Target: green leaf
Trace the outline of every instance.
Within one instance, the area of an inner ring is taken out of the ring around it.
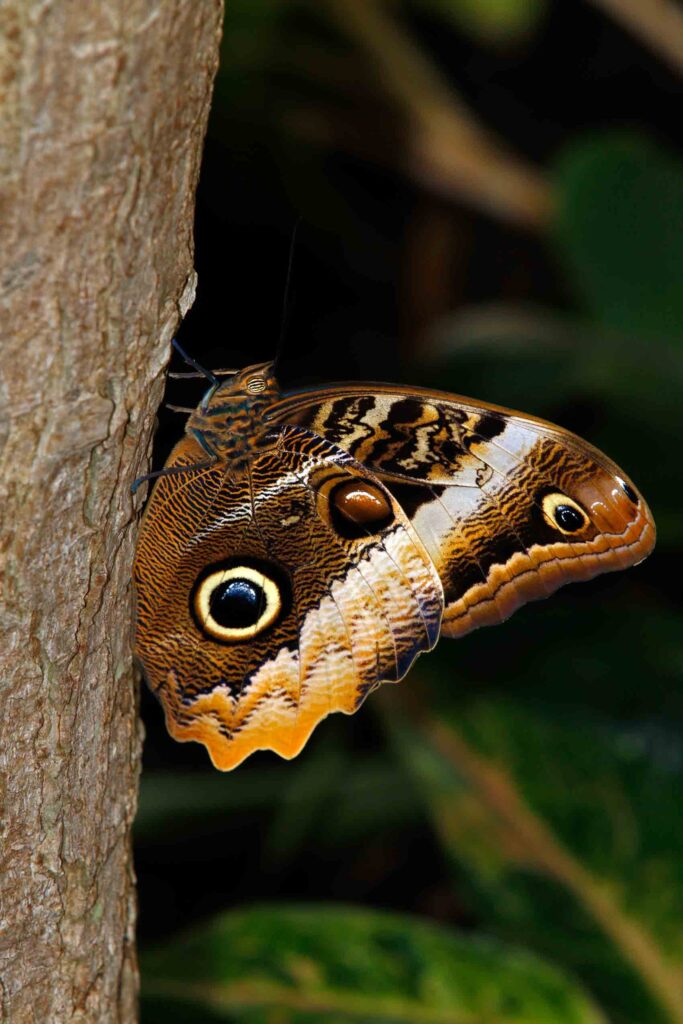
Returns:
[[[585,303],[603,324],[622,333],[661,343],[683,342],[683,163],[653,143],[637,135],[607,134],[577,141],[560,157],[554,178],[558,197],[556,237],[560,252]]]
[[[575,970],[617,1020],[637,1024],[683,1020],[683,865],[678,854],[683,844],[683,743],[660,728],[633,725],[626,729],[601,727],[566,713],[560,720],[503,699],[475,701],[420,728],[390,719],[397,744],[421,783],[438,833],[487,931],[520,941]],[[546,681],[552,681],[552,663],[547,662]]]
[[[207,1019],[287,1024],[305,1021],[426,1024],[599,1024],[605,1018],[575,983],[559,971],[526,952],[466,938],[443,928],[403,916],[332,906],[266,907],[222,915],[192,934],[142,958],[143,991],[148,1000],[192,1000],[213,1015]],[[200,1011],[187,1017],[194,1022],[201,1021]],[[157,1017],[145,1015],[146,1024]]]
[[[545,0],[417,0],[419,6],[428,8],[452,22],[460,29],[467,32],[481,43],[498,45],[513,44],[527,36],[537,27],[546,9]]]
[[[325,818],[327,809],[336,796],[345,768],[343,753],[335,748],[329,748],[316,744],[310,754],[294,765],[290,781],[277,804],[264,849],[264,860],[270,866],[281,864],[292,858],[305,845],[307,837],[319,829],[321,820]]]
[[[138,843],[157,838],[161,830],[166,835],[185,832],[189,824],[202,819],[210,819],[240,812],[245,809],[266,809],[277,799],[279,784],[277,773],[259,770],[242,773],[239,786],[235,785],[232,776],[225,776],[212,769],[205,772],[146,772],[142,775],[138,811],[135,821],[135,836]]]
[[[284,6],[283,0],[232,0],[226,12],[221,48],[221,58],[216,82],[217,100],[221,105],[229,102],[251,105],[250,93],[256,88],[261,88],[265,72],[268,67],[278,43],[278,34]]]
[[[264,821],[266,837],[263,853],[266,862],[280,865],[297,854],[314,834],[315,844],[338,849],[357,842],[365,836],[400,827],[420,813],[420,802],[411,776],[401,765],[387,763],[386,758],[377,755],[361,756],[341,746],[341,738],[350,739],[350,734],[331,719],[314,737],[300,757],[283,772],[281,765],[272,758],[272,767],[247,766],[239,772],[225,775],[208,768],[206,772],[143,773],[138,812],[135,822],[135,835],[138,842],[157,841],[160,833],[170,837],[200,823],[232,818],[241,813],[257,811]]]

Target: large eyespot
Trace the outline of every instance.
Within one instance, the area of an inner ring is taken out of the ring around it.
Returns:
[[[192,595],[191,606],[194,617],[202,631],[212,638],[224,642],[237,642],[253,638],[273,624],[280,614],[283,606],[281,584],[263,570],[246,564],[235,564],[228,567],[219,568],[200,579]]]
[[[626,496],[632,503],[637,505],[639,500],[638,496],[634,489],[621,477],[617,477],[617,480],[622,490]]]
[[[391,505],[381,488],[361,478],[346,479],[329,490],[329,500],[332,523],[339,534],[350,539],[358,538],[378,532],[392,522],[394,515]]]
[[[566,535],[574,534],[583,529],[589,522],[586,512],[571,498],[560,492],[553,492],[544,496],[542,500],[542,506],[544,517],[550,526]]]

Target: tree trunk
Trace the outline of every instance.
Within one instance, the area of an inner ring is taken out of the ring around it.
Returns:
[[[141,739],[131,661],[131,570],[137,508],[130,495],[131,480],[144,471],[171,338],[194,293],[192,230],[194,195],[217,55],[221,16],[221,0],[5,0],[0,9],[0,338],[0,553],[4,599],[0,622],[2,849],[0,884],[0,1019],[16,1024],[135,1021],[137,980],[134,952],[134,880],[130,854],[130,825],[135,810]]]

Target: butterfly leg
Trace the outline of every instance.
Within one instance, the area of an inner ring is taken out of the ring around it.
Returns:
[[[208,379],[213,383],[217,383],[216,378],[219,376],[231,376],[237,374],[239,371],[233,368],[222,368],[211,371],[207,370],[199,364],[185,352],[176,339],[172,339],[172,345],[187,364],[194,367],[197,372],[169,372],[168,377],[175,379],[183,379],[196,378]]]
[[[185,351],[175,338],[171,342],[172,345],[186,363],[194,368],[202,376],[209,380],[213,385],[217,385],[219,382],[216,376],[210,371],[206,369],[190,356]]]
[[[131,486],[131,493],[134,495],[143,482],[158,478],[164,476],[179,475],[186,472],[210,468],[219,460],[219,455],[207,440],[201,431],[193,428],[190,432],[193,434],[202,447],[207,453],[208,458],[199,462],[186,465],[166,467],[155,472],[138,477]]]

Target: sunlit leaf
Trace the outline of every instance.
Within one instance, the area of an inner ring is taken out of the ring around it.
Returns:
[[[287,1024],[298,1022],[405,1022],[409,1024],[600,1024],[605,1018],[575,983],[553,967],[520,950],[462,936],[443,928],[401,916],[333,906],[303,907],[267,907],[223,915],[191,935],[143,958],[144,992],[149,1001],[145,1024],[162,1019],[152,1000],[194,1000],[199,1008],[189,1019],[199,1024],[203,1007],[211,1013],[208,1019]]]

